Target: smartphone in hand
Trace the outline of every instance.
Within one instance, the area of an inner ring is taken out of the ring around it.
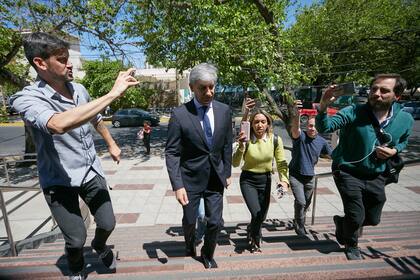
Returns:
[[[129,75],[133,77],[135,77],[136,73],[136,70],[131,70],[133,71],[130,71]]]
[[[250,137],[250,122],[246,121],[242,121],[241,124],[241,132],[243,131],[245,134],[245,141],[249,141]]]
[[[334,89],[333,96],[335,97],[346,96],[350,96],[354,94],[355,92],[355,86],[354,82],[349,82],[351,83],[344,83],[336,85],[336,86]]]

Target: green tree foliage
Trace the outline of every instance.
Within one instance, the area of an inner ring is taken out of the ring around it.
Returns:
[[[83,34],[90,38],[96,38],[92,49],[107,50],[111,54],[123,53],[123,47],[127,42],[121,30],[122,22],[118,20],[125,15],[124,7],[126,0],[11,0],[1,0],[0,5],[0,87],[6,87],[6,92],[13,92],[27,84],[27,68],[23,71],[20,58],[22,51],[23,36],[29,32],[40,31],[51,33],[63,38],[67,34],[77,35],[81,36]],[[34,152],[34,147],[27,129],[25,129],[25,153]]]
[[[366,83],[375,73],[399,73],[405,77],[412,86],[420,80],[420,0],[377,0],[373,1],[359,0],[324,0],[303,9],[297,17],[297,21],[287,32],[290,39],[293,43],[297,57],[303,66],[303,72],[307,74],[315,84],[324,84],[334,81],[340,82],[350,80]]]
[[[2,93],[8,96],[21,88],[18,86],[25,84],[25,80],[21,78],[28,74],[29,67],[24,61],[23,50],[19,48],[15,49],[14,52],[10,52],[16,44],[21,45],[20,38],[13,30],[0,25],[0,69],[5,69],[2,71],[0,70],[0,83],[2,87]]]
[[[294,84],[305,78],[299,70],[299,66],[290,52],[290,43],[284,35],[283,28],[283,22],[285,18],[285,10],[290,1],[286,0],[275,0],[220,1],[209,0],[175,1],[146,0],[134,2],[130,10],[131,20],[127,22],[124,31],[133,36],[143,38],[141,45],[144,49],[149,63],[166,67],[173,67],[182,71],[202,62],[212,62],[218,66],[222,83],[257,87],[264,92],[275,113],[281,117],[281,113],[269,97],[268,90],[272,85],[281,90],[285,90],[285,86]]]
[[[101,61],[86,61],[83,65],[83,69],[86,73],[85,77],[80,81],[86,88],[92,98],[98,98],[108,93],[112,88],[119,72],[127,69],[128,67],[117,61],[112,61],[105,59]],[[125,93],[123,97],[116,100],[110,105],[112,110],[115,111],[121,108],[147,108],[150,97],[155,91],[141,86],[136,86],[136,87],[128,89]]]
[[[11,68],[10,64],[17,63],[16,55],[21,54],[22,39],[26,33],[33,31],[41,31],[55,34],[62,37],[66,34],[79,35],[79,38],[83,34],[90,38],[94,38],[99,40],[92,41],[92,49],[104,50],[112,54],[119,54],[124,53],[123,47],[128,43],[127,39],[121,31],[123,22],[118,19],[124,17],[125,13],[124,6],[127,1],[121,0],[69,0],[65,1],[57,0],[2,0],[0,6],[0,78],[4,82],[6,81],[20,88],[26,84],[26,79],[27,72]]]

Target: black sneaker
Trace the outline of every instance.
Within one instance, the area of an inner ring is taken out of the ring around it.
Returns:
[[[102,250],[99,250],[94,247],[94,240],[92,240],[91,247],[98,253],[99,257],[99,258],[106,267],[112,270],[116,269],[116,258],[111,249],[107,246]]]
[[[261,250],[260,240],[258,239],[251,238],[250,247],[250,252],[253,253],[259,253],[263,252]]]
[[[336,228],[335,233],[336,238],[337,242],[341,245],[343,245],[345,244],[343,236],[343,229],[342,227],[343,217],[341,217],[337,215],[336,214],[333,218],[334,223]]]
[[[308,233],[305,227],[304,223],[300,222],[297,222],[295,219],[294,224],[294,229],[297,235],[302,236],[307,235]]]
[[[295,227],[295,231],[298,236],[304,236],[308,234],[305,227],[297,226],[299,227]]]
[[[362,260],[361,251],[360,253],[360,248],[356,246],[347,246],[346,244],[345,253],[348,260]]]

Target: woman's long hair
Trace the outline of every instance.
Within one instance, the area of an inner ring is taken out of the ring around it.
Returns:
[[[253,123],[254,119],[257,114],[261,114],[265,116],[267,120],[267,128],[266,132],[268,137],[270,137],[272,133],[273,126],[272,125],[273,121],[271,115],[265,111],[261,109],[257,109],[256,111],[251,114],[250,119],[250,126],[251,124],[250,134],[251,136],[255,136],[254,128],[253,127]]]

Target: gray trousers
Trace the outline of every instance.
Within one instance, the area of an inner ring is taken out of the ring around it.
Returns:
[[[289,179],[294,197],[295,197],[294,208],[294,213],[295,221],[301,225],[304,225],[306,212],[310,205],[313,193],[314,187],[314,176],[306,176],[294,174],[290,174]]]
[[[94,216],[97,227],[95,231],[95,249],[103,249],[109,236],[114,228],[116,222],[112,206],[105,179],[98,175],[88,182],[83,184],[79,187],[70,187],[56,186],[50,187],[44,190],[44,195],[52,214],[63,234],[65,245],[66,255],[71,273],[78,272],[82,270],[84,266],[83,249],[87,235],[86,230],[79,206],[79,197],[81,197],[88,206],[92,215]]]

